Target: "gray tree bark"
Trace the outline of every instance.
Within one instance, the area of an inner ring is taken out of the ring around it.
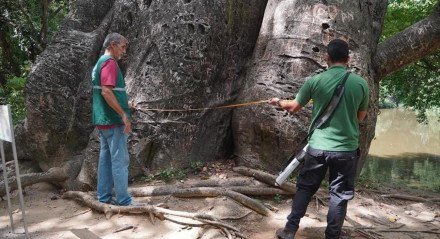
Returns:
[[[403,64],[395,64],[403,54],[395,56],[384,54],[388,45],[377,46],[383,23],[387,0],[358,1],[340,0],[302,1],[296,0],[222,1],[218,0],[208,1],[182,0],[175,1],[127,0],[98,0],[94,1],[79,0],[72,2],[72,8],[59,32],[34,65],[26,87],[27,119],[18,137],[20,153],[37,160],[44,172],[54,167],[63,167],[74,162],[81,166],[70,170],[66,185],[95,186],[99,140],[90,122],[91,103],[90,80],[91,69],[102,51],[102,45],[105,35],[110,32],[119,32],[130,40],[127,56],[119,63],[125,74],[130,101],[133,106],[133,133],[129,139],[131,159],[130,175],[134,176],[172,166],[180,167],[194,160],[204,161],[229,157],[235,153],[240,163],[276,171],[285,164],[286,157],[295,150],[307,131],[310,106],[299,114],[287,115],[267,105],[246,108],[180,112],[168,112],[148,111],[148,108],[193,108],[217,106],[242,101],[262,100],[272,97],[294,98],[296,93],[307,77],[326,67],[324,61],[325,46],[331,39],[341,37],[349,42],[351,53],[350,68],[365,78],[370,86],[371,98],[366,123],[361,126],[361,146],[364,160],[374,133],[377,112],[378,86],[380,78],[391,71],[382,65],[389,64],[394,70],[410,62],[407,58]],[[406,48],[407,53],[420,56],[429,52],[425,46],[416,49]],[[430,35],[425,33],[417,42],[429,42],[433,49],[439,46],[426,38]],[[438,15],[433,15],[423,26],[434,26],[438,21]]]
[[[324,58],[327,43],[334,38],[344,38],[349,42],[351,58],[348,66],[364,78],[370,86],[370,105],[366,122],[361,127],[361,150],[364,159],[368,151],[374,132],[378,108],[378,80],[371,60],[376,48],[380,34],[386,8],[386,1],[286,1],[274,0],[268,2],[259,37],[255,48],[251,66],[247,73],[245,86],[241,98],[245,101],[255,97],[262,98],[278,97],[285,98],[293,98],[307,77],[321,70],[326,66]],[[261,165],[265,168],[280,169],[286,164],[285,160],[299,145],[307,133],[309,122],[310,106],[297,114],[289,115],[271,106],[266,106],[255,110],[251,108],[234,110],[233,126],[235,151],[242,163],[248,165]]]
[[[99,55],[105,34],[118,31],[130,41],[127,56],[119,63],[125,74],[130,104],[143,111],[132,109],[133,133],[129,139],[131,158],[130,176],[144,174],[147,170],[172,166],[179,167],[187,164],[192,160],[203,161],[230,157],[233,153],[232,134],[230,126],[232,109],[191,112],[166,112],[146,111],[145,108],[197,108],[228,104],[234,101],[242,84],[238,79],[254,47],[267,1],[201,1],[181,0],[173,2],[151,1],[131,1],[125,0],[92,2],[80,0],[75,2],[72,10],[52,43],[40,57],[33,69],[26,87],[27,105],[26,136],[22,140],[30,149],[29,155],[38,161],[43,170],[63,165],[74,155],[83,155],[85,159],[78,180],[95,185],[99,145],[99,140],[90,123],[91,104],[90,99],[90,72]]]

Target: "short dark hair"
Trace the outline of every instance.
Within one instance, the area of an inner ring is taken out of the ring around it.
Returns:
[[[346,62],[348,61],[349,51],[349,47],[347,42],[341,39],[335,39],[331,41],[330,41],[327,47],[327,53],[329,54],[331,62]]]

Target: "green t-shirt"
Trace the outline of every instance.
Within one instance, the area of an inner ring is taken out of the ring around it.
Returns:
[[[369,94],[369,90],[367,82],[358,75],[351,73],[346,82],[344,94],[340,101],[331,118],[323,125],[318,129],[315,130],[308,140],[310,146],[316,149],[332,151],[349,151],[356,150],[358,146],[359,131],[357,115],[358,112],[366,110],[368,106]],[[312,124],[317,120],[317,116],[323,112],[330,101],[333,95],[335,87],[342,79],[347,71],[344,66],[334,66],[323,72],[314,76],[305,82],[296,97],[296,101],[304,107],[312,98],[313,101]]]

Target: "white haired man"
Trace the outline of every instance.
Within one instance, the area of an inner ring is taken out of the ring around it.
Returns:
[[[103,45],[105,52],[98,60],[92,72],[93,98],[93,104],[92,121],[99,131],[100,141],[100,151],[98,167],[97,197],[100,202],[121,205],[133,205],[132,196],[128,193],[128,175],[129,157],[127,143],[128,134],[131,132],[130,114],[127,95],[125,89],[125,82],[124,77],[117,63],[126,52],[128,41],[125,37],[117,33],[109,33],[105,39]],[[112,193],[114,187],[115,200],[112,199]]]

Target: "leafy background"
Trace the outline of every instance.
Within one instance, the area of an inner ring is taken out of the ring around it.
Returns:
[[[420,60],[413,63],[398,71],[385,77],[381,80],[380,97],[380,101],[381,107],[386,108],[402,106],[416,111],[419,121],[426,121],[428,114],[440,116],[440,50],[432,54],[427,56]],[[435,6],[439,2],[436,0],[396,0],[390,2],[388,8],[381,40],[383,41],[413,24],[421,20],[430,14]]]

